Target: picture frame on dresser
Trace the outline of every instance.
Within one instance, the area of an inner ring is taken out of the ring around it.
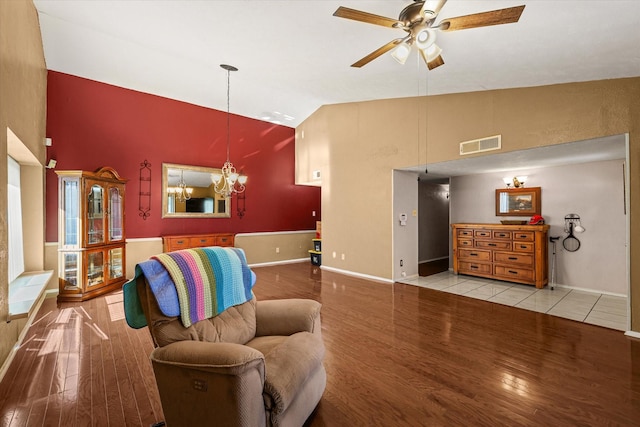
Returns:
[[[526,216],[541,215],[541,187],[533,187],[529,188],[517,188],[495,189],[495,200],[496,216]]]

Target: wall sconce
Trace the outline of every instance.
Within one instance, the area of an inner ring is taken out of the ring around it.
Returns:
[[[517,176],[513,178],[514,187],[518,188],[523,187],[524,187],[525,181],[526,181],[528,177],[526,176]]]
[[[507,188],[511,188],[512,183],[514,188],[523,188],[525,183],[525,181],[529,178],[526,176],[517,176],[512,178],[508,177],[503,178],[503,182],[504,182]]]

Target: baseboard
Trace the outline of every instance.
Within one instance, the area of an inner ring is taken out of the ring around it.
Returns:
[[[630,331],[626,331],[625,334],[627,336],[631,336],[629,337],[640,339],[640,332]]]
[[[338,273],[362,278],[370,280],[378,281],[388,283],[394,283],[394,281],[389,279],[358,273],[346,270],[339,269],[325,266],[321,266],[321,269]]]
[[[258,267],[271,266],[295,263],[306,262],[310,262],[310,258],[300,258],[298,259],[294,259],[278,261],[269,262],[253,264],[249,264],[249,268]]]
[[[555,287],[585,292],[594,293],[612,296],[621,297],[628,297],[628,295],[600,290],[591,289],[565,285],[559,284],[554,284]],[[550,288],[551,287],[551,283],[550,283],[546,285]]]
[[[448,256],[444,256],[442,257],[434,258],[426,260],[419,260],[419,264],[438,261],[445,259],[447,259],[450,257]]]

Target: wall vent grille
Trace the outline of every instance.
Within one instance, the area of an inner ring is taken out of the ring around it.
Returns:
[[[492,137],[483,138],[475,140],[467,141],[460,143],[460,155],[464,155],[483,152],[488,151],[497,150],[501,149],[501,135],[491,136]]]

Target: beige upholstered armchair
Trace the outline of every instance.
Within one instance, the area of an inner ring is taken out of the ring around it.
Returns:
[[[138,275],[135,282],[140,305],[156,347],[150,354],[167,426],[302,426],[318,404],[326,385],[326,373],[322,363],[325,351],[321,335],[320,305],[317,301],[300,299],[257,301],[255,297],[244,303],[228,308],[214,317],[196,322],[186,328],[179,317],[167,317],[161,310],[155,295],[144,275]]]

